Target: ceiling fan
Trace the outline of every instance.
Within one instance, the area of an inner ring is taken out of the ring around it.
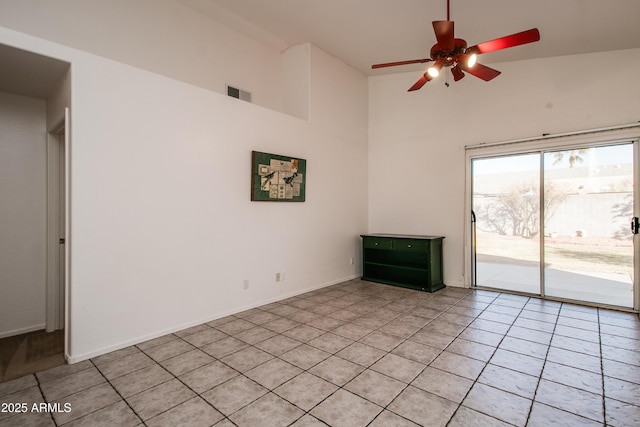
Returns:
[[[477,55],[535,42],[540,40],[540,35],[537,28],[531,29],[468,47],[465,40],[454,37],[454,22],[450,20],[450,2],[447,0],[447,21],[432,21],[437,42],[430,50],[430,58],[384,63],[372,65],[372,69],[395,66],[431,62],[435,62],[408,91],[414,91],[419,89],[429,81],[438,76],[442,68],[450,66],[454,81],[458,81],[465,76],[464,71],[485,81],[489,81],[498,76],[501,72],[484,65],[477,63]]]

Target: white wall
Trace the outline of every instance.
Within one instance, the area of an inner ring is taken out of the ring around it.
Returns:
[[[360,141],[367,141],[368,81],[363,74],[313,45],[310,45],[310,127],[321,136],[315,143],[323,149],[318,152],[320,165],[312,171],[318,178],[318,190],[331,203],[324,205],[330,215],[322,219],[321,225],[324,230],[323,239],[330,241],[338,238],[341,228],[353,230],[352,237],[342,246],[336,246],[331,254],[326,254],[331,260],[334,269],[360,272],[361,242],[360,234],[365,233],[368,215],[366,209],[353,209],[352,206],[367,206],[367,144],[360,144]],[[349,258],[354,258],[354,264],[344,267]]]
[[[10,336],[44,328],[45,318],[46,254],[46,108],[44,100],[0,92],[0,288],[2,295],[0,299],[0,337]]]
[[[349,195],[365,193],[366,158],[352,154],[366,152],[366,139],[355,141],[313,131],[307,123],[278,113],[117,64],[100,61],[100,67],[74,66],[74,95],[72,175],[72,226],[71,233],[74,336],[82,336],[73,353],[85,354],[107,343],[121,342],[199,322],[254,305],[355,276],[357,266],[349,265],[347,256],[336,258],[350,246],[355,257],[354,236],[366,228],[366,199],[363,195],[350,200]],[[251,149],[307,158],[307,202],[298,204],[249,202]],[[334,170],[348,170],[359,178],[346,184]],[[275,272],[285,272],[286,282],[275,283]],[[241,286],[244,279],[250,280],[250,289],[245,291]],[[97,92],[107,78],[114,84]],[[105,329],[96,335],[96,326]]]
[[[56,128],[65,119],[65,108],[71,106],[71,68],[64,74],[59,82],[53,87],[46,100],[47,110],[47,131],[57,130]]]
[[[225,93],[227,83],[252,93],[252,102],[279,111],[283,110],[280,51],[251,39],[188,7],[173,0],[71,0],[41,1],[3,0],[0,4],[0,26],[30,34],[68,46],[128,64],[221,93]]]
[[[282,53],[283,106],[283,112],[298,118],[305,120],[309,120],[310,116],[310,67],[311,45],[306,43],[290,47]]]
[[[76,361],[261,304],[359,276],[359,264],[350,265],[350,257],[358,259],[360,234],[366,231],[367,206],[366,185],[366,103],[367,77],[320,54],[314,63],[328,80],[358,82],[340,92],[340,101],[350,107],[361,102],[364,110],[346,123],[339,117],[346,111],[322,109],[318,125],[137,68],[0,27],[0,42],[72,63],[70,230],[70,361]],[[251,150],[302,157],[307,160],[307,200],[303,203],[249,202]],[[332,113],[344,125],[330,133],[320,124],[330,122]],[[285,281],[275,283],[275,272],[285,273]],[[244,279],[250,281],[250,289],[243,290]]]
[[[368,83],[363,74],[347,65],[337,58],[332,56],[312,44],[310,52],[310,95],[311,99],[310,118],[312,123],[328,132],[347,136],[355,140],[367,137],[368,133],[367,127],[360,127],[358,123],[368,123]],[[360,96],[353,96],[355,92]]]
[[[636,122],[640,108],[640,49],[622,51],[496,64],[491,65],[503,73],[491,82],[484,82],[469,75],[447,88],[442,78],[430,82],[417,92],[407,93],[407,89],[420,77],[412,73],[372,77],[369,82],[369,232],[444,235],[444,272],[446,285],[460,286],[464,285],[464,228],[466,167],[464,146],[522,138]]]

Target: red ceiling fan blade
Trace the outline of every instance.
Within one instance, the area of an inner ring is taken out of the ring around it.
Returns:
[[[465,67],[464,70],[469,73],[485,81],[489,81],[501,74],[501,72],[491,68],[478,63],[477,63],[472,67]]]
[[[425,75],[421,76],[419,80],[410,88],[409,87],[408,92],[413,91],[419,90],[421,88],[431,79],[427,77],[426,72]]]
[[[426,59],[421,59],[402,61],[385,63],[377,64],[372,65],[372,69],[395,66],[412,64],[423,63],[434,61],[430,58],[424,58]]]
[[[534,42],[539,41],[540,37],[539,31],[536,27],[522,32],[503,37],[493,40],[478,44],[467,49],[466,53],[472,53],[481,54],[517,46]]]
[[[451,68],[451,72],[454,78],[454,81],[458,81],[462,79],[465,75],[462,70],[459,64],[456,64],[455,66]]]
[[[442,50],[449,51],[453,50],[455,46],[454,31],[454,21],[434,21],[432,22],[434,30],[438,45]]]

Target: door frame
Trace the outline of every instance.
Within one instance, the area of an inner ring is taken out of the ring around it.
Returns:
[[[464,246],[464,267],[465,287],[471,288],[476,287],[473,282],[475,278],[473,248],[473,229],[471,209],[472,205],[472,184],[473,178],[472,159],[509,155],[523,154],[539,151],[613,145],[632,142],[634,147],[634,209],[633,216],[640,216],[640,124],[634,124],[630,126],[583,131],[569,134],[551,135],[527,139],[474,145],[465,147],[465,179]],[[640,256],[634,256],[634,305],[632,311],[638,312],[640,308]],[[640,246],[640,234],[633,235],[634,255]],[[545,296],[542,288],[540,298],[564,301],[565,299]],[[598,305],[588,302],[579,302],[586,305]],[[617,309],[625,309],[620,307],[613,307]]]
[[[66,122],[63,118],[47,135],[47,215],[46,286],[46,331],[49,332],[65,328],[65,311],[67,294],[66,289],[66,255],[65,257],[67,243],[66,228],[67,172],[66,150],[67,152]],[[61,252],[60,242],[61,237],[66,240]]]

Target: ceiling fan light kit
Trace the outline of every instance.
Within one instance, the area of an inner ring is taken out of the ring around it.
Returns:
[[[434,62],[413,86],[408,89],[409,92],[418,90],[428,82],[439,75],[442,68],[450,68],[454,81],[458,81],[464,77],[466,72],[485,81],[489,81],[498,76],[500,72],[477,62],[477,55],[539,41],[540,37],[539,30],[535,28],[499,38],[468,47],[466,41],[454,37],[454,22],[450,20],[450,13],[449,0],[447,0],[447,21],[432,21],[437,42],[432,47],[430,51],[430,58],[374,64],[371,69],[421,63]]]

